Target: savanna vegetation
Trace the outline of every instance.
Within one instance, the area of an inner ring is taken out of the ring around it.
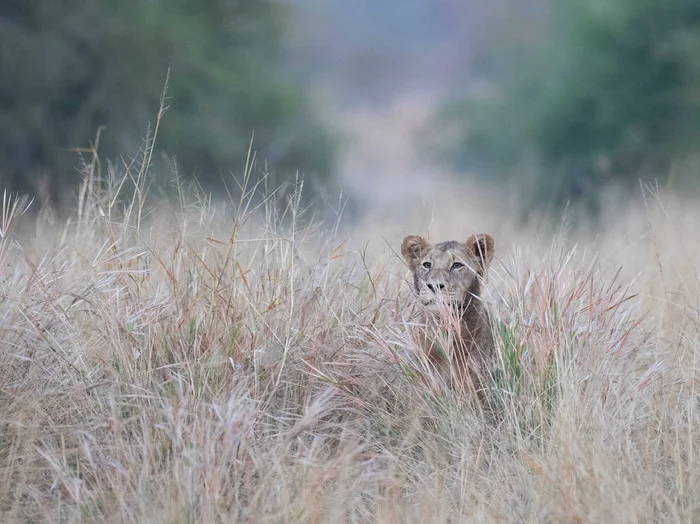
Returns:
[[[662,2],[629,0],[599,1],[536,2],[547,15],[537,21],[505,18],[466,91],[444,107],[438,121],[452,131],[449,143],[440,142],[440,154],[454,165],[498,181],[512,180],[527,192],[530,203],[552,205],[557,211],[567,204],[582,204],[595,212],[601,194],[617,185],[626,193],[639,187],[639,180],[657,180],[666,187],[683,192],[698,187],[698,139],[700,135],[700,74],[697,57],[700,50],[700,4],[694,0],[673,0]]]
[[[58,205],[62,197],[76,193],[79,182],[80,153],[89,158],[93,148],[98,148],[103,162],[100,172],[107,172],[109,163],[120,168],[136,163],[148,144],[143,142],[143,130],[151,126],[146,142],[152,139],[159,98],[169,72],[168,117],[158,130],[157,148],[151,160],[162,189],[167,191],[175,170],[186,179],[193,177],[208,190],[220,191],[230,171],[241,172],[252,136],[261,159],[260,170],[266,169],[275,181],[293,180],[297,171],[314,178],[329,177],[333,163],[333,143],[298,78],[292,78],[285,69],[284,58],[290,6],[276,0],[213,0],[209,2],[142,0],[77,2],[73,0],[12,0],[0,2],[0,183],[8,190],[27,192]]]
[[[22,217],[28,201],[4,196],[2,217],[0,303],[4,349],[0,355],[0,512],[5,522],[453,522],[457,521],[564,522],[694,521],[700,516],[698,365],[699,357],[697,210],[647,188],[636,207],[608,209],[610,227],[595,239],[581,229],[527,230],[502,211],[502,193],[493,198],[476,186],[451,188],[432,215],[417,207],[402,224],[369,215],[357,230],[341,223],[316,223],[300,209],[299,193],[283,202],[247,177],[239,179],[242,197],[220,205],[182,192],[177,202],[161,203],[146,195],[148,169],[96,186],[94,169],[87,168],[77,210],[68,222],[55,224],[50,213]],[[475,228],[493,233],[498,254],[489,274],[486,299],[492,308],[501,364],[487,382],[494,413],[485,414],[468,390],[447,390],[428,365],[412,334],[421,327],[410,314],[407,270],[396,252],[404,232],[427,232],[434,238],[466,238]]]
[[[47,2],[0,1],[0,172],[5,190],[0,209],[0,522],[691,522],[700,520],[700,280],[697,199],[638,181],[647,168],[673,174],[673,158],[692,158],[697,92],[697,6],[689,1],[564,4],[554,17],[564,43],[536,64],[508,55],[523,68],[500,67],[483,72],[497,88],[487,100],[472,98],[450,110],[451,160],[489,175],[533,173],[521,179],[541,199],[597,203],[598,223],[552,219],[517,186],[431,177],[432,202],[426,194],[401,209],[371,209],[345,221],[342,200],[322,203],[334,216],[323,221],[307,208],[301,179],[287,191],[276,190],[286,169],[324,173],[333,153],[300,84],[289,84],[277,60],[283,51],[284,10],[272,0],[209,2],[203,11],[191,1]],[[433,240],[465,240],[474,232],[489,232],[497,242],[483,297],[491,311],[499,365],[482,380],[492,404],[485,411],[469,387],[448,389],[416,342],[420,329],[399,245],[405,234],[422,234]],[[599,177],[605,173],[628,188],[626,200],[597,200]],[[72,187],[61,211],[43,204]],[[170,68],[170,90],[159,98]],[[538,220],[521,221],[522,207]],[[228,190],[209,192],[220,181]],[[691,165],[680,172],[692,180]]]

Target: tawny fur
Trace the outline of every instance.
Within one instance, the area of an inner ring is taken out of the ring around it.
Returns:
[[[481,390],[481,379],[489,370],[494,362],[495,346],[487,307],[481,298],[483,280],[494,254],[494,241],[488,234],[473,235],[465,242],[448,241],[433,245],[420,236],[406,236],[402,244],[402,254],[413,274],[413,289],[418,300],[424,328],[418,337],[429,357],[443,373],[448,373],[450,383],[454,386],[456,377],[459,386],[472,385],[477,391]],[[450,347],[445,351],[433,335],[437,332],[446,332]]]

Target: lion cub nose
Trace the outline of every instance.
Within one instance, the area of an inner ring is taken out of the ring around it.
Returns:
[[[439,291],[443,290],[445,286],[443,283],[428,283],[427,286],[433,293],[437,293]]]

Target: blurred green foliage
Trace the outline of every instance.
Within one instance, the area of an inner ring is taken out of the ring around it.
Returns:
[[[697,154],[700,136],[700,3],[696,0],[576,0],[564,2],[551,2],[551,18],[539,44],[519,48],[511,43],[505,65],[494,65],[484,74],[489,84],[445,106],[439,120],[454,132],[447,152],[448,158],[461,168],[473,169],[494,177],[509,176],[532,189],[534,197],[561,205],[571,200],[595,205],[599,190],[609,182],[637,185],[640,178],[654,177],[660,180],[669,175],[672,162]]]
[[[265,161],[272,172],[293,177],[297,169],[308,175],[327,175],[332,167],[333,148],[300,87],[284,77],[281,57],[285,42],[286,8],[278,0],[158,0],[4,0],[0,2],[0,178],[6,188],[36,192],[36,181],[43,176],[54,196],[80,179],[76,172],[77,156],[70,148],[88,147],[100,126],[105,126],[100,145],[100,155],[112,157],[137,153],[148,128],[154,124],[167,72],[171,68],[169,109],[159,131],[157,149],[176,156],[181,175],[194,174],[205,187],[214,188],[229,171],[241,172],[253,132],[260,160]]]

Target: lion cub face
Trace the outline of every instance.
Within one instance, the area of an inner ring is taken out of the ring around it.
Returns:
[[[486,234],[473,235],[464,243],[449,241],[432,245],[420,236],[406,236],[402,243],[402,254],[414,276],[414,289],[421,303],[426,306],[437,306],[444,304],[460,306],[468,303],[473,296],[480,296],[481,280],[489,266],[494,254],[494,239]]]

